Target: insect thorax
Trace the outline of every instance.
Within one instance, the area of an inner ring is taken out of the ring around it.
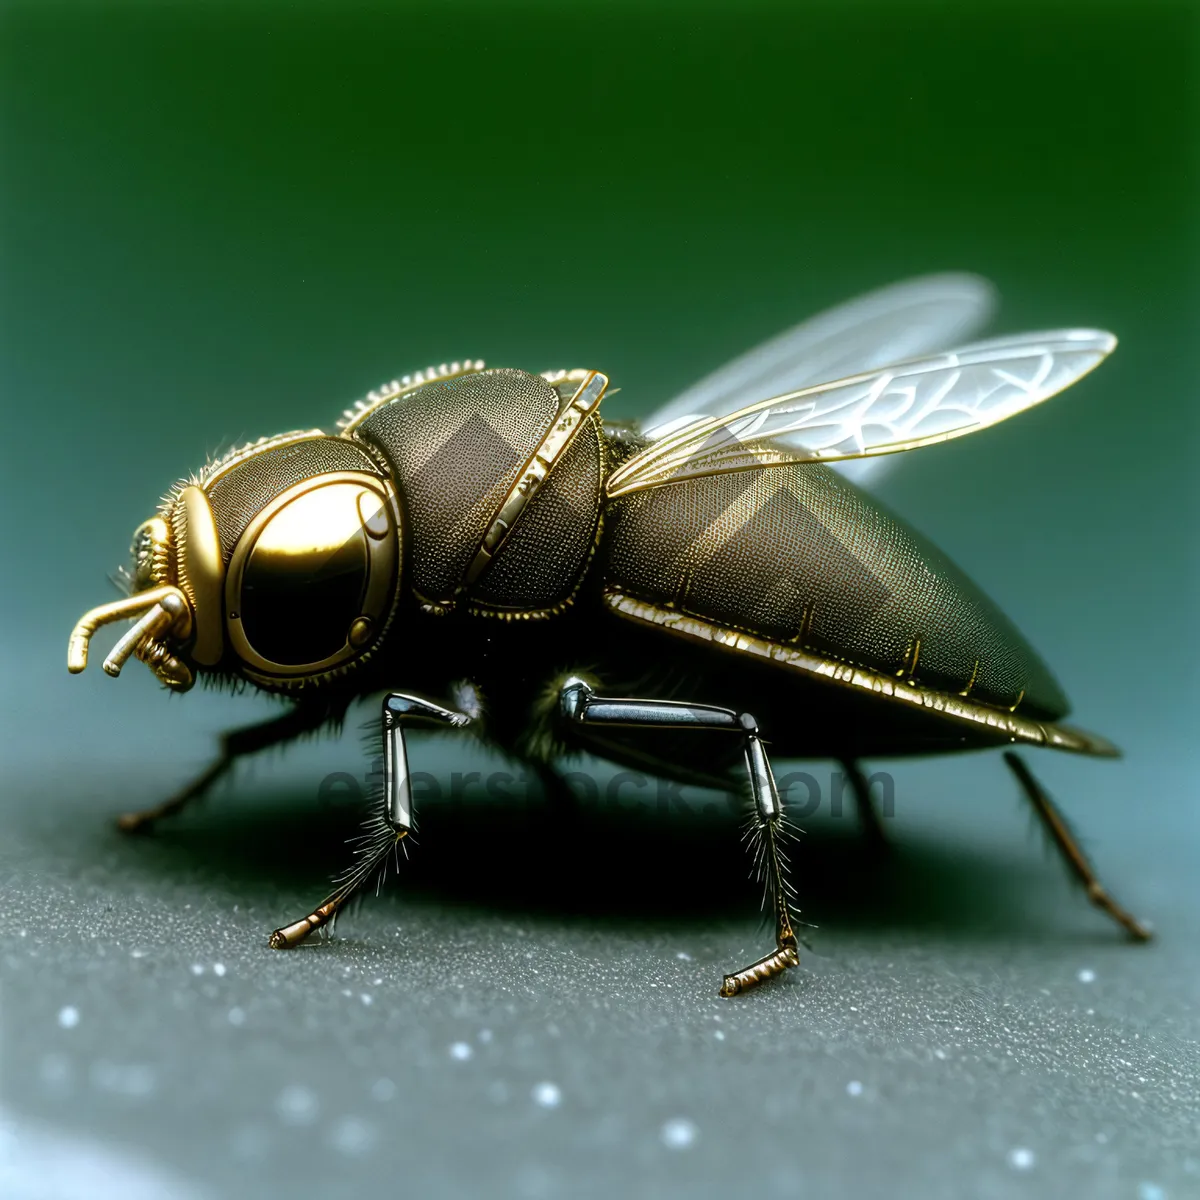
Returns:
[[[520,618],[550,615],[568,604],[582,581],[599,533],[604,449],[597,415],[582,415],[560,457],[546,465],[543,452],[579,382],[565,380],[558,388],[541,376],[506,369],[477,372],[426,384],[374,409],[352,431],[386,461],[401,498],[406,521],[408,589],[429,612],[446,612],[463,608],[483,615]],[[525,505],[519,503],[532,473],[544,472]]]

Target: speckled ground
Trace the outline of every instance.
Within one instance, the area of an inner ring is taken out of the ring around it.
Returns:
[[[359,1195],[660,1196],[682,1195],[1169,1198],[1200,1195],[1197,888],[1184,838],[1122,825],[1123,766],[1039,759],[1059,793],[1071,778],[1093,793],[1088,805],[1069,804],[1117,892],[1161,930],[1155,945],[1131,946],[1081,902],[1040,847],[995,756],[896,768],[895,852],[883,863],[863,854],[851,820],[816,815],[795,856],[813,948],[785,981],[732,1003],[715,995],[721,973],[766,949],[737,840],[737,818],[716,806],[662,816],[652,802],[552,820],[536,800],[495,804],[480,796],[425,806],[420,845],[397,883],[342,922],[335,939],[287,954],[268,950],[265,935],[317,898],[356,824],[353,805],[315,793],[324,771],[360,769],[353,738],[259,764],[202,808],[152,839],[126,839],[111,829],[110,814],[161,794],[190,764],[163,757],[133,773],[127,751],[90,745],[92,774],[81,787],[77,763],[8,774],[0,884],[8,908],[0,990],[0,1193],[6,1197]],[[454,757],[444,740],[420,752],[443,775],[490,764]],[[199,726],[229,714],[231,701],[198,697]]]

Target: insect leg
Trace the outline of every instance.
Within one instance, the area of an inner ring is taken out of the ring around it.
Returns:
[[[783,808],[757,724],[751,715],[713,706],[664,701],[600,697],[582,680],[568,679],[560,693],[561,711],[568,720],[595,726],[614,726],[730,732],[743,738],[744,756],[754,807],[754,831],[775,914],[777,949],[748,967],[724,977],[719,994],[728,998],[750,989],[798,964],[799,956],[787,901],[786,864],[781,843]]]
[[[118,818],[118,827],[125,832],[148,832],[158,820],[177,814],[191,802],[201,797],[223,776],[230,770],[238,759],[293,740],[316,730],[336,716],[325,702],[298,704],[282,716],[263,722],[227,731],[219,736],[219,754],[202,773],[164,802],[144,810],[125,814]]]
[[[1151,931],[1119,905],[1104,888],[1066,821],[1049,796],[1034,777],[1024,762],[1016,753],[1009,751],[1004,754],[1005,761],[1013,772],[1043,825],[1072,874],[1085,886],[1089,902],[1105,912],[1137,940],[1149,940],[1152,936]]]
[[[414,827],[414,816],[404,723],[416,719],[460,728],[471,722],[469,716],[408,694],[390,693],[384,698],[382,712],[384,775],[381,811],[371,816],[357,845],[355,862],[337,882],[334,892],[308,915],[271,933],[269,944],[274,949],[293,949],[312,933],[328,924],[363,885],[374,876]]]
[[[887,839],[882,822],[870,793],[870,783],[856,760],[847,759],[842,761],[842,766],[849,782],[855,801],[856,809],[865,839],[873,851],[886,849],[888,845]]]

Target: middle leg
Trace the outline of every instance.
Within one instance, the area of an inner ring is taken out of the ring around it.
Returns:
[[[776,949],[749,966],[724,977],[720,991],[722,997],[733,997],[799,964],[798,947],[788,906],[788,889],[783,848],[781,844],[783,808],[757,724],[752,716],[713,706],[664,701],[599,697],[580,679],[567,680],[560,693],[561,712],[568,720],[590,726],[615,726],[724,732],[742,737],[745,763],[753,802],[756,844],[773,906],[776,930]]]

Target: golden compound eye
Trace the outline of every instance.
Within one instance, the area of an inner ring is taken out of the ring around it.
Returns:
[[[346,473],[308,480],[282,494],[251,522],[233,552],[227,585],[228,623],[231,644],[248,666],[257,672],[284,677],[317,674],[355,657],[365,649],[385,622],[396,575],[398,541],[390,501],[378,480]]]

